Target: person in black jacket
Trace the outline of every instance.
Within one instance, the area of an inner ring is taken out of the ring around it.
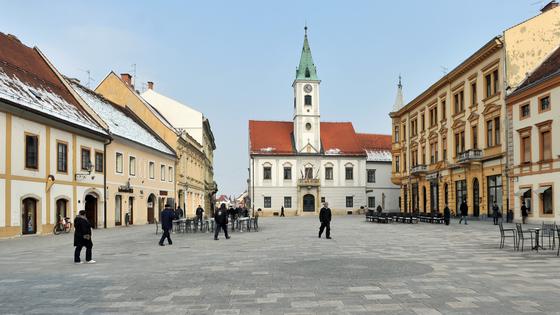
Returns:
[[[332,215],[331,214],[331,210],[332,209],[328,208],[328,202],[327,204],[325,201],[323,209],[322,207],[320,211],[319,217],[321,224],[319,231],[319,238],[321,238],[321,236],[325,228],[326,228],[326,237],[327,239],[331,239],[330,234],[330,223]]]
[[[92,258],[92,250],[93,244],[91,239],[92,233],[91,225],[87,219],[85,210],[80,210],[74,221],[74,226],[75,230],[74,237],[74,247],[75,245],[74,262],[77,264],[82,264],[80,257],[81,251],[83,247],[86,247],[86,263],[92,264],[96,262]]]
[[[461,217],[459,221],[459,224],[464,220],[465,223],[463,224],[467,225],[468,207],[466,201],[466,199],[463,199],[462,204],[461,202],[460,209]]]
[[[196,210],[196,220],[197,220],[196,224],[197,226],[200,225],[200,229],[202,230],[203,223],[203,219],[204,209],[200,206],[202,205],[198,205],[197,209]]]
[[[451,212],[447,204],[446,203],[443,211],[444,219],[445,224],[448,225],[450,224]]]
[[[522,223],[525,224],[526,224],[527,219],[528,215],[528,209],[525,204],[525,200],[524,202],[523,200],[521,209],[522,219]]]
[[[499,221],[500,213],[499,208],[495,200],[493,203],[492,212],[493,210],[493,221],[494,225],[498,225]]]
[[[229,239],[230,237],[228,234],[227,228],[228,220],[228,212],[226,208],[225,204],[222,203],[220,207],[215,213],[215,225],[216,225],[214,233],[214,240],[218,240],[218,236],[220,229],[223,229],[226,239]]]
[[[172,208],[171,203],[167,202],[164,209],[161,213],[161,217],[160,219],[163,232],[163,234],[159,242],[159,246],[164,246],[164,240],[167,239],[169,245],[172,245],[172,241],[170,237],[170,231],[172,228],[173,224],[173,220],[176,219],[176,215]]]

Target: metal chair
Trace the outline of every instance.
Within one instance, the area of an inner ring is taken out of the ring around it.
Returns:
[[[557,234],[558,240],[559,238],[559,243],[558,247],[557,256],[560,256],[560,230],[559,226],[555,224]]]
[[[512,228],[503,228],[503,226],[502,222],[499,222],[499,228],[501,240],[500,241],[500,248],[504,248],[505,244],[505,239],[508,238],[512,238],[513,240],[513,246],[514,250],[517,249],[517,244],[516,229]],[[511,235],[508,234],[511,232]]]
[[[544,238],[547,237],[548,239],[548,248],[551,249],[555,247],[555,243],[556,235],[555,237],[556,229],[556,224],[554,223],[544,223],[543,221],[542,226],[540,233],[541,239],[541,244],[544,244]],[[551,244],[551,238],[552,240],[552,247]]]
[[[533,248],[533,236],[532,232],[527,230],[525,232],[522,228],[522,226],[520,223],[516,223],[516,228],[518,236],[517,239],[517,248],[519,251],[520,245],[520,241],[521,243],[521,250],[523,253],[524,247],[525,233],[529,233],[530,235],[531,244],[531,248]]]

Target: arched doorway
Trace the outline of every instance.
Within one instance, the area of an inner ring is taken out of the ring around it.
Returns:
[[[22,201],[22,234],[37,234],[37,204],[38,200],[34,198],[27,198]]]
[[[154,209],[155,209],[156,198],[154,194],[152,194],[148,197],[147,206],[147,219],[149,224],[154,223],[155,219],[155,213]]]
[[[97,211],[98,199],[96,195],[92,194],[88,194],[85,198],[85,205],[86,217],[90,224],[91,224],[92,228],[97,228]]]
[[[480,211],[480,197],[479,186],[479,182],[477,178],[476,177],[473,181],[473,216],[475,217],[479,217]]]
[[[134,221],[133,218],[134,220],[134,197],[129,197],[128,204],[129,212],[129,224],[132,225]]]
[[[68,200],[66,199],[58,199],[56,202],[56,207],[55,224],[59,222],[61,218],[65,218],[68,217],[68,213],[67,209],[68,205]]]
[[[314,195],[310,194],[306,194],[303,198],[303,211],[306,212],[314,212],[315,210],[315,199]]]

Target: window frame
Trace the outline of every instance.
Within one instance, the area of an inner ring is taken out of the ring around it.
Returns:
[[[68,142],[60,140],[56,140],[56,161],[57,167],[56,165],[57,173],[60,174],[68,174]],[[61,155],[60,157],[59,146],[61,145],[65,147],[64,162],[64,170],[59,169],[60,164],[59,164]]]
[[[345,200],[345,204],[346,208],[353,208],[354,206],[354,199],[353,201],[354,197],[352,196],[346,196]]]
[[[367,183],[376,183],[376,169],[367,169]]]
[[[283,180],[292,180],[292,167],[290,166],[284,166],[283,169]],[[287,175],[289,176],[286,176]]]
[[[304,106],[312,106],[312,95],[307,94],[305,95],[304,96]]]
[[[124,174],[124,154],[121,152],[115,152],[115,172],[118,174]],[[120,158],[121,163],[119,172],[119,156]]]
[[[524,103],[519,106],[519,120],[523,120],[531,117],[531,110],[530,103]],[[524,115],[524,111],[523,110],[525,106],[528,110],[527,111],[527,115]]]
[[[490,120],[486,120],[486,146],[487,148],[491,148],[494,147],[493,140],[494,142],[494,129],[493,125],[494,123],[494,119],[488,119]]]
[[[554,216],[554,192],[553,194],[554,188],[554,184],[552,183],[541,183],[543,184],[539,184],[539,188],[545,187],[549,187],[550,192],[551,200],[550,199],[551,212],[547,213],[545,211],[544,206],[544,194],[546,191],[538,195],[539,199],[539,214],[542,216]]]
[[[477,106],[478,104],[477,82],[475,78],[474,80],[470,82],[470,94],[471,102],[470,107],[473,108]]]
[[[173,182],[174,180],[174,167],[172,166],[168,166],[168,180],[169,182]]]
[[[166,179],[166,165],[164,164],[160,164],[160,181],[164,182]]]
[[[354,180],[354,169],[353,165],[346,165],[345,168],[345,180]],[[350,174],[349,172],[350,170]]]
[[[373,209],[375,208],[376,200],[375,196],[368,196],[368,208]],[[374,200],[373,201],[373,202],[370,201]]]
[[[263,165],[263,180],[272,180],[272,166],[268,165]]]
[[[155,162],[153,161],[149,161],[148,166],[148,178],[153,180],[154,178],[155,180]]]
[[[537,101],[538,107],[538,114],[547,112],[551,110],[551,97],[550,93],[546,93],[548,94],[544,94],[538,97],[538,103]],[[548,99],[548,108],[543,110],[542,107],[542,100],[544,99]]]
[[[291,209],[293,206],[292,201],[292,197],[290,196],[284,196],[284,200],[283,205],[285,209]],[[288,200],[289,202],[289,203],[287,202]]]
[[[83,171],[88,171],[87,167],[88,166],[84,165],[84,152],[87,152],[88,154],[90,167],[91,165],[91,153],[92,149],[91,147],[81,146],[80,149],[80,169]]]
[[[272,208],[272,201],[271,196],[263,196],[263,208],[268,209]]]
[[[325,166],[325,180],[334,180],[334,170],[333,166],[328,165],[330,166]],[[327,171],[330,171],[330,175],[329,177],[329,172]]]
[[[95,165],[94,169],[96,173],[103,173],[104,171],[104,166],[105,162],[104,158],[104,154],[102,151],[98,150],[94,150],[94,157]],[[101,164],[99,169],[99,167],[97,158],[99,157],[97,156],[101,156]]]
[[[25,131],[24,136],[24,155],[25,159],[24,163],[24,167],[26,170],[35,171],[39,171],[40,169],[39,165],[40,157],[40,139],[39,134],[30,133]],[[28,162],[28,154],[27,139],[28,137],[37,139],[36,140],[36,152],[35,165],[29,165]]]
[[[540,162],[550,162],[552,159],[552,134],[551,129],[546,128],[548,129],[539,129],[540,158]],[[549,146],[548,150],[550,155],[548,158],[545,155],[545,149],[544,145],[545,139],[545,133],[549,139],[548,140]]]
[[[136,156],[132,155],[127,156],[129,157],[129,176],[133,176],[134,177],[136,176],[136,172],[137,164]],[[134,168],[133,169],[132,164],[134,164]],[[132,163],[133,162],[135,163]]]

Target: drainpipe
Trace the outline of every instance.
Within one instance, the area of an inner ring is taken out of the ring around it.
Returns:
[[[104,170],[104,184],[103,188],[104,192],[104,227],[106,230],[107,226],[107,201],[108,203],[107,196],[107,162],[106,164],[107,158],[107,146],[112,143],[112,139],[109,139],[108,142],[104,142],[104,164],[103,162]]]
[[[252,185],[251,194],[251,203],[253,215],[254,218],[255,211],[255,207],[254,202],[255,204],[254,193],[255,195],[254,189],[255,185],[254,184],[254,174],[255,170],[254,165],[254,157],[251,157],[252,164],[251,177],[251,187]]]

